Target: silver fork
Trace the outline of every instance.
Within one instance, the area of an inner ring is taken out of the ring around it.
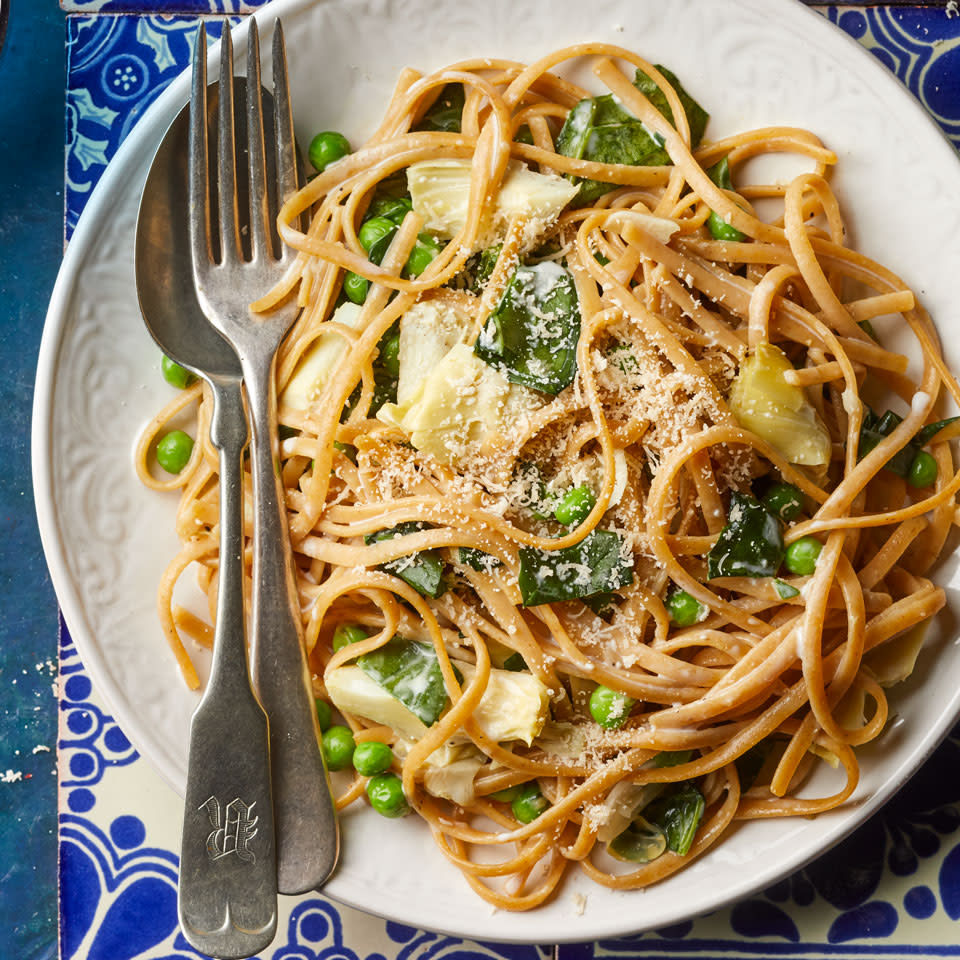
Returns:
[[[268,184],[257,24],[251,17],[247,51],[247,158],[249,170],[249,212],[238,201],[233,93],[233,51],[229,30],[223,33],[220,61],[217,161],[219,260],[214,259],[206,119],[206,68],[204,30],[202,24],[196,49],[191,97],[190,168],[191,247],[194,284],[203,313],[231,345],[240,359],[251,424],[251,465],[254,498],[252,640],[252,672],[269,724],[277,850],[277,886],[280,893],[297,894],[320,887],[331,874],[339,853],[339,831],[323,757],[297,601],[285,506],[275,464],[278,451],[274,383],[276,351],[299,312],[295,302],[287,302],[267,314],[255,314],[247,307],[281,277],[295,254],[280,245],[275,226],[277,208],[298,186],[297,160],[282,29],[277,21],[272,39],[276,154],[274,181]],[[240,226],[248,228],[250,259],[245,259]]]

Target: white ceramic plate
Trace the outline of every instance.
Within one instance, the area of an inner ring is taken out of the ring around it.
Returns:
[[[951,147],[906,91],[851,40],[793,0],[486,0],[479,4],[414,0],[278,0],[258,15],[267,36],[275,15],[284,18],[300,139],[319,129],[342,129],[356,144],[373,129],[402,65],[431,69],[478,54],[529,61],[558,47],[590,39],[618,43],[672,68],[711,113],[711,136],[772,124],[802,125],[816,132],[841,158],[834,182],[852,226],[851,243],[906,277],[943,328],[954,320],[960,241],[957,208],[946,199],[960,194],[960,166]],[[158,353],[141,324],[134,287],[133,238],[140,189],[159,138],[188,95],[187,77],[180,77],[134,128],[91,197],[67,252],[46,319],[37,379],[33,445],[36,498],[44,547],[67,622],[87,667],[135,745],[176,789],[184,789],[188,721],[197,699],[185,689],[156,622],[155,585],[176,544],[172,529],[173,499],[141,489],[131,466],[134,437],[171,394],[159,375]],[[404,922],[470,937],[543,943],[609,937],[668,925],[741,897],[802,865],[864,820],[916,769],[953,722],[960,705],[960,662],[952,616],[946,610],[931,633],[919,670],[894,698],[897,717],[880,741],[862,752],[864,776],[852,804],[812,821],[758,822],[743,826],[690,868],[645,892],[614,893],[594,886],[575,871],[552,903],[530,914],[491,913],[436,851],[425,827],[413,817],[397,823],[359,809],[345,815],[344,860],[326,891],[337,900]],[[958,563],[950,559],[939,573],[957,610]],[[960,368],[956,335],[945,337],[955,370]],[[578,913],[576,894],[586,895],[586,909]]]

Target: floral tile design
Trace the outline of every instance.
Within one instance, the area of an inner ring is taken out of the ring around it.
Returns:
[[[926,958],[960,955],[960,731],[958,727],[914,779],[876,817],[818,861],[758,895],[707,917],[639,937],[559,947],[560,959],[690,957],[705,960],[775,957]],[[61,957],[66,960],[191,960],[200,957],[180,935],[176,920],[176,889],[181,801],[139,756],[101,704],[64,627],[60,646],[60,803]],[[191,59],[198,13],[241,14],[261,5],[254,0],[65,0],[68,17],[65,218],[68,237],[109,159],[144,110]],[[938,120],[947,136],[960,148],[960,13],[953,6],[826,6],[817,8],[889,67]],[[475,944],[382,921],[315,896],[283,899],[280,934],[262,960],[422,960],[429,958],[545,960],[547,948]],[[219,37],[223,20],[207,21],[211,43]]]
[[[78,16],[67,17],[66,53],[67,57],[65,212],[66,235],[69,239],[89,195],[119,145],[142,114],[192,59],[197,25],[197,18],[169,16]],[[223,19],[207,21],[208,44],[221,38]]]

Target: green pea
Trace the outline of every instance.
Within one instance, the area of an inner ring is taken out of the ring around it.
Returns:
[[[372,808],[381,815],[390,818],[395,818],[403,816],[408,813],[410,808],[404,795],[400,777],[393,773],[382,773],[371,778],[367,783],[366,792]]]
[[[326,167],[347,155],[351,152],[351,146],[345,136],[335,131],[324,131],[317,134],[311,141],[308,152],[310,162],[318,172],[323,172]]]
[[[511,801],[511,810],[515,818],[522,823],[529,823],[536,819],[550,806],[549,802],[543,795],[537,782],[531,781],[521,786],[518,795]]]
[[[605,729],[617,729],[625,722],[635,702],[624,693],[612,689],[603,685],[598,685],[592,692],[589,702],[589,710],[594,720]]]
[[[570,490],[564,495],[554,509],[554,517],[558,522],[568,526],[581,524],[586,518],[596,504],[596,499],[590,487],[585,484],[581,485]]]
[[[690,594],[682,590],[675,590],[667,597],[666,608],[674,624],[680,627],[688,627],[700,622],[709,610]]]
[[[520,794],[522,789],[521,785],[517,784],[489,794],[487,798],[498,802],[507,803],[512,803]]]
[[[319,728],[321,732],[325,732],[331,727],[332,719],[332,708],[328,702],[320,698],[316,698],[315,702]]]
[[[726,242],[741,242],[746,239],[745,235],[731,224],[726,222],[720,215],[711,210],[708,220],[708,228],[711,234],[714,239]]]
[[[348,727],[341,725],[332,725],[322,734],[322,747],[328,770],[337,771],[345,769],[350,765],[355,748],[355,744],[352,732]]]
[[[362,742],[357,745],[354,751],[352,760],[354,767],[358,773],[364,776],[373,776],[389,770],[393,759],[393,752],[389,745],[379,741],[372,740]]]
[[[179,474],[189,461],[195,441],[187,434],[180,430],[173,430],[162,437],[157,444],[156,457],[158,464],[167,472],[173,474]]]
[[[342,285],[343,291],[349,300],[360,305],[365,301],[369,288],[370,283],[368,279],[354,272],[350,271],[345,274]]]
[[[347,645],[367,639],[368,635],[361,627],[353,624],[348,624],[340,623],[335,629],[332,640],[332,648],[335,653]]]
[[[428,234],[420,234],[417,242],[410,254],[404,269],[404,276],[415,278],[422,274],[439,253],[441,249],[438,243]]]
[[[803,495],[800,489],[790,483],[778,483],[771,488],[763,498],[763,504],[769,512],[786,522],[791,522],[799,517],[803,511]]]
[[[374,244],[396,231],[397,227],[395,223],[389,219],[381,216],[365,221],[362,225],[358,234],[359,241],[364,250],[369,253]]]
[[[795,541],[787,547],[784,558],[784,566],[792,573],[799,575],[809,575],[813,573],[823,545],[816,537],[806,536]]]
[[[385,371],[394,379],[398,378],[400,370],[399,357],[399,333],[397,332],[383,339],[379,344],[380,360]]]
[[[920,451],[913,459],[906,477],[908,483],[915,488],[922,488],[930,486],[936,481],[938,473],[938,467],[936,459],[928,452]]]
[[[192,373],[165,355],[163,355],[161,361],[161,371],[164,378],[168,383],[177,388],[183,389],[193,384],[197,379],[196,375]]]

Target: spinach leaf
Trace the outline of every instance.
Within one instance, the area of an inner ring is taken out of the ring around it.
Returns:
[[[661,797],[644,809],[643,816],[653,825],[660,828],[666,836],[668,849],[680,855],[688,854],[693,842],[696,831],[703,816],[705,805],[704,797],[691,782],[684,782],[676,791]]]
[[[941,430],[954,423],[960,421],[960,417],[952,417],[923,426],[916,436],[914,442],[922,446],[928,444],[933,438]]]
[[[499,370],[508,380],[554,395],[558,393],[572,382],[576,373],[576,353],[581,321],[578,299],[573,278],[567,270],[551,260],[528,266],[519,266],[510,280],[498,305],[488,318],[474,348],[476,355]]]
[[[740,782],[740,788],[743,793],[752,787],[760,773],[773,748],[773,744],[770,739],[763,739],[736,758],[735,764]]]
[[[611,164],[640,165],[669,165],[672,161],[663,147],[662,139],[620,105],[610,94],[582,100],[572,108],[556,141],[556,151],[564,156]],[[658,65],[658,69],[675,88],[687,115],[693,148],[700,143],[709,116],[684,90],[675,76],[667,69]],[[674,123],[673,115],[664,95],[646,74],[637,69],[634,84],[670,123]],[[580,191],[574,201],[573,206],[590,205],[607,192],[616,189],[616,185],[572,176],[570,181],[580,184]]]
[[[515,469],[511,485],[517,505],[530,510],[535,518],[542,521],[552,519],[557,497],[549,492],[540,469],[536,464],[528,461],[520,461]]]
[[[605,621],[609,622],[617,611],[618,603],[622,598],[614,593],[604,592],[588,597],[582,598],[585,605],[590,609],[599,617]]]
[[[753,496],[732,492],[727,523],[722,530],[717,541],[707,556],[709,577],[737,576],[752,577],[774,576],[782,563],[785,551],[780,521],[771,515]]]
[[[617,103],[610,94],[582,100],[572,108],[556,141],[556,151],[563,156],[610,164],[645,165],[663,165],[671,161],[657,139],[649,133],[645,126]],[[592,205],[601,196],[617,188],[615,184],[570,175],[571,182],[580,184],[580,189],[572,203],[574,207]]]
[[[478,256],[473,283],[473,290],[478,293],[482,291],[493,272],[502,250],[502,242],[484,249]]]
[[[685,90],[676,76],[664,66],[657,64],[656,68],[665,78],[675,90],[685,111],[690,131],[691,145],[694,149],[700,144],[710,116]],[[649,76],[637,68],[634,84],[667,120],[672,126],[676,127],[674,116],[665,95]]]
[[[858,446],[858,460],[861,460],[871,452],[883,438],[889,435],[902,421],[902,417],[888,409],[880,418],[868,407],[862,421]],[[915,439],[903,447],[887,461],[883,468],[901,477],[906,477],[913,461],[920,449]]]
[[[381,565],[381,569],[398,576],[423,595],[436,599],[444,593],[447,585],[443,577],[443,561],[439,552],[433,549],[429,549],[389,561]],[[427,525],[419,522],[404,522],[395,527],[366,535],[364,539],[367,544],[375,543],[427,529]]]
[[[707,170],[706,172],[713,183],[722,189],[727,190],[732,190],[733,186],[729,170],[729,164],[728,159],[725,155],[723,158]]]
[[[527,124],[523,124],[518,128],[512,142],[530,145],[534,144],[533,136],[529,126]]]
[[[791,585],[780,579],[776,578],[773,581],[774,588],[780,599],[784,600],[793,598],[799,595],[800,591]]]
[[[588,597],[618,589],[633,581],[633,556],[617,532],[595,529],[582,541],[569,547],[548,551],[530,547],[522,547],[519,552],[520,570],[518,581],[524,606]]]
[[[429,644],[406,640],[398,635],[377,650],[359,657],[355,662],[363,672],[415,714],[428,727],[436,722],[445,707],[448,697],[434,647]]]
[[[464,564],[479,572],[491,573],[493,569],[502,566],[502,562],[498,558],[479,549],[466,547],[458,547],[458,561]]]
[[[711,209],[710,215],[708,219],[708,228],[714,239],[730,242],[742,242],[747,239],[746,235],[726,221],[723,217]],[[720,188],[726,190],[733,190],[733,185],[730,175],[728,158],[725,156],[716,164],[706,171],[711,180]]]
[[[508,656],[504,661],[503,665],[503,669],[512,672],[519,672],[527,670],[527,665],[523,657],[520,653],[515,651]]]
[[[464,85],[457,83],[452,83],[443,87],[437,99],[414,129],[422,131],[434,131],[460,133],[462,116],[465,100]]]
[[[659,753],[652,758],[653,766],[657,768],[662,768],[674,766],[689,762],[693,756],[693,750],[684,750],[682,751],[663,751]]]

